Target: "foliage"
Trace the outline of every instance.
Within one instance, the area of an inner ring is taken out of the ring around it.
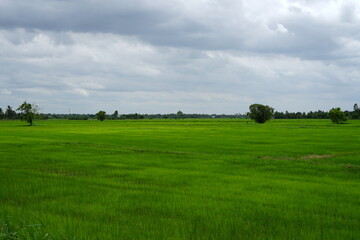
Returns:
[[[96,113],[96,116],[97,120],[104,121],[106,117],[106,112],[104,111],[98,111],[100,112]]]
[[[184,118],[184,113],[183,112],[179,110],[177,113],[177,118],[180,118],[178,119],[183,118]]]
[[[322,111],[323,110],[320,110],[316,111],[310,111],[306,113],[304,112],[291,112],[285,111],[285,113],[276,111],[274,114],[274,118],[277,119],[327,119],[328,117],[328,112]]]
[[[360,108],[359,108],[357,103],[355,103],[353,107],[353,112],[351,114],[351,118],[354,119],[359,119],[360,117]]]
[[[140,114],[136,113],[132,114],[122,114],[120,117],[120,119],[144,119],[144,116]]]
[[[10,120],[18,118],[17,117],[17,113],[13,110],[11,106],[7,106],[7,108],[5,112],[5,118]]]
[[[5,118],[5,114],[2,109],[1,107],[0,110],[0,119],[4,119]]]
[[[24,103],[19,106],[17,110],[20,111],[19,115],[21,120],[24,121],[26,121],[31,127],[33,124],[33,122],[38,113],[38,109],[37,105],[28,103],[25,100]]]
[[[347,117],[346,117],[344,112],[342,111],[341,111],[340,107],[336,107],[338,108],[334,108],[329,111],[328,115],[331,121],[336,124],[345,123],[343,122],[347,121]]]
[[[68,116],[68,119],[71,120],[87,120],[90,118],[85,114],[72,114]]]
[[[274,114],[274,108],[270,107],[266,105],[257,104],[253,104],[249,106],[250,113],[249,111],[248,116],[256,122],[259,123],[264,123],[272,118]]]

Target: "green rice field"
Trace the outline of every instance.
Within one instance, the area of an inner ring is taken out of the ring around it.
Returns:
[[[264,124],[256,124],[249,120],[173,120],[81,121],[59,120],[36,121],[33,128],[20,121],[0,121],[0,239],[225,239],[285,239],[327,239],[360,240],[360,121],[353,120],[345,124],[333,124],[328,120],[273,120]]]

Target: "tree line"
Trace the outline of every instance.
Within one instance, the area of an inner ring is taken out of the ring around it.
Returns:
[[[328,112],[320,110],[307,112],[289,112],[287,111],[283,112],[273,111],[275,109],[266,105],[256,104],[252,104],[249,108],[250,112],[243,114],[198,114],[194,113],[190,114],[184,113],[180,110],[176,113],[162,114],[141,114],[137,113],[125,114],[119,114],[117,110],[112,114],[108,114],[104,111],[100,111],[95,114],[47,114],[39,113],[37,105],[27,103],[26,101],[16,109],[13,109],[10,105],[4,110],[0,107],[0,120],[6,119],[9,120],[20,119],[25,121],[32,125],[34,119],[57,119],[80,120],[97,119],[102,121],[105,120],[115,120],[138,119],[183,119],[228,118],[250,118],[259,123],[263,123],[273,118],[276,119],[330,119],[337,124],[345,121],[348,119],[360,119],[360,109],[357,103],[354,104],[353,111],[343,111],[339,108],[333,108]],[[333,121],[334,116],[336,116],[338,120]]]
[[[249,106],[249,110],[250,110],[247,114],[251,119],[258,123],[264,123],[270,119],[274,118],[275,114],[276,113],[282,118],[290,117],[295,118],[314,118],[317,116],[322,119],[323,118],[329,118],[333,123],[338,124],[346,122],[348,119],[349,112],[342,111],[340,107],[333,108],[328,112],[319,111],[314,113],[310,112],[309,114],[301,113],[299,112],[292,115],[287,112],[284,114],[278,112],[274,112],[274,108],[266,105],[258,104],[253,104]],[[360,114],[360,110],[357,104],[355,102],[353,109],[355,110],[350,113],[351,118],[358,119]]]
[[[311,111],[306,113],[304,112],[289,112],[287,111],[283,112],[279,112],[275,111],[274,114],[274,119],[328,119],[329,117],[329,112],[320,110],[316,111]],[[345,116],[350,119],[360,119],[360,110],[357,103],[355,103],[353,107],[353,111],[347,111],[349,110],[344,111]]]
[[[33,117],[37,119],[44,119],[44,120],[48,119],[48,118],[47,114],[39,113],[36,105],[34,104],[30,104],[26,102],[25,102],[16,109],[12,109],[14,108],[8,105],[4,111],[0,106],[0,120],[12,120],[21,119],[23,116],[23,110],[28,111],[30,111],[34,113],[34,115]]]

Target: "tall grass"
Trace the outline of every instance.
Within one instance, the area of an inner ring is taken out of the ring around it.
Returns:
[[[32,218],[29,223],[29,219],[25,220],[18,217],[9,216],[5,213],[3,213],[0,219],[0,239],[3,240],[49,240],[72,239],[60,234],[56,231],[50,232],[42,222],[42,221],[34,216]]]

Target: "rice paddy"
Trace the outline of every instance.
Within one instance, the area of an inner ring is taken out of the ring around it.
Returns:
[[[360,121],[351,121],[347,124],[331,124],[329,120],[273,120],[265,124],[256,124],[248,120],[168,120],[84,121],[52,120],[35,122],[36,126],[30,127],[19,121],[0,121],[0,239],[207,239],[360,239]]]

